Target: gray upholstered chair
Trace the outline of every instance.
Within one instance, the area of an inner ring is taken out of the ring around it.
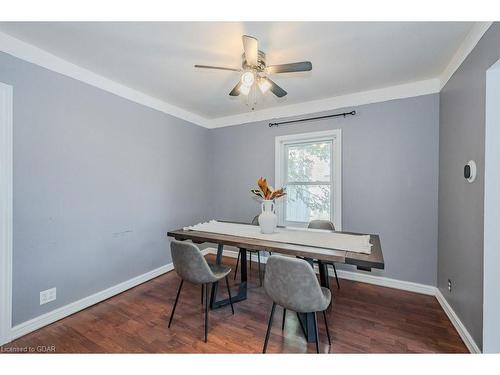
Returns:
[[[247,251],[250,255],[249,259],[250,261],[250,271],[252,263],[251,258],[252,254],[256,253],[257,254],[258,262],[258,269],[260,286],[262,286],[261,264],[260,255],[260,250],[247,250]],[[238,266],[240,261],[240,257],[241,251],[238,252],[237,262],[235,268],[234,278],[235,280],[237,276]],[[258,215],[253,218],[251,225],[259,225],[258,219],[259,215]],[[269,252],[270,256],[271,255],[273,253]]]
[[[273,317],[275,310],[277,304],[283,307],[283,329],[287,309],[300,313],[314,313],[314,327],[316,335],[316,350],[319,354],[319,342],[317,322],[317,312],[323,312],[329,345],[331,345],[331,340],[325,311],[329,306],[331,299],[331,294],[329,289],[321,287],[317,279],[314,270],[306,260],[274,255],[267,260],[264,285],[264,289],[273,302],[263,349],[263,353],[266,352],[272,325]]]
[[[313,220],[309,222],[308,228],[313,229],[317,229],[335,231],[335,227],[333,223],[331,221],[327,220]],[[340,290],[340,286],[335,265],[333,262],[323,262],[327,265],[326,268],[328,271],[328,265],[331,265],[333,268],[336,280],[337,286]],[[329,278],[327,273],[327,279]]]
[[[203,293],[205,290],[205,342],[207,342],[208,334],[209,285],[218,281],[225,278],[228,293],[232,312],[234,315],[234,309],[231,300],[231,295],[227,276],[231,271],[230,266],[220,265],[208,264],[198,247],[192,243],[173,240],[171,243],[171,252],[174,268],[181,280],[169,321],[168,327],[170,328],[180,294],[184,281],[187,281],[192,283],[201,285],[202,295],[202,304],[203,302]]]

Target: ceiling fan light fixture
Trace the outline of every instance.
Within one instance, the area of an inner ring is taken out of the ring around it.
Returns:
[[[251,87],[252,86],[248,86],[244,84],[242,84],[239,89],[240,93],[244,95],[248,95],[250,91]]]
[[[255,77],[254,72],[250,71],[246,71],[243,75],[242,74],[241,81],[243,85],[248,87],[249,88],[252,86],[255,81]]]
[[[243,49],[243,53],[241,56],[241,68],[236,68],[206,65],[195,65],[195,68],[212,69],[240,72],[240,79],[229,93],[229,96],[236,97],[241,94],[246,96],[251,95],[253,103],[252,110],[256,103],[257,85],[262,94],[270,92],[279,98],[286,96],[287,92],[268,77],[271,74],[301,72],[313,70],[311,61],[305,61],[273,65],[268,65],[266,61],[266,55],[263,51],[259,50],[258,39],[248,35],[242,35]]]
[[[258,85],[260,90],[262,94],[264,94],[271,88],[271,84],[267,79],[263,78],[262,78],[258,80]]]

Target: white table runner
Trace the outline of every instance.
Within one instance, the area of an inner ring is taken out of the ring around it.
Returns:
[[[354,235],[313,229],[293,228],[277,228],[276,232],[272,234],[261,234],[259,226],[232,223],[220,222],[213,220],[209,222],[200,223],[193,226],[182,228],[186,230],[201,231],[206,232],[231,235],[273,241],[292,244],[317,247],[329,249],[342,250],[360,253],[371,254],[370,235]]]

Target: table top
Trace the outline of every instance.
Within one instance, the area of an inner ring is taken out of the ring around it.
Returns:
[[[311,258],[323,261],[349,264],[354,265],[361,269],[368,270],[373,268],[384,269],[384,261],[379,236],[375,234],[370,234],[371,254],[366,254],[353,252],[342,250],[337,250],[291,244],[280,242],[214,233],[180,229],[168,231],[168,236],[173,237],[178,240],[191,240],[196,243],[202,243],[207,242],[237,247],[252,250],[263,250],[291,255]],[[361,234],[363,233],[343,232],[336,233],[355,234]],[[247,223],[238,223],[242,224],[252,225]]]

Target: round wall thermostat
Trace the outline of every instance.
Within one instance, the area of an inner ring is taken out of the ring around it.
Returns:
[[[470,183],[471,183],[475,180],[477,172],[477,169],[476,164],[474,160],[470,160],[464,167],[464,178]]]

